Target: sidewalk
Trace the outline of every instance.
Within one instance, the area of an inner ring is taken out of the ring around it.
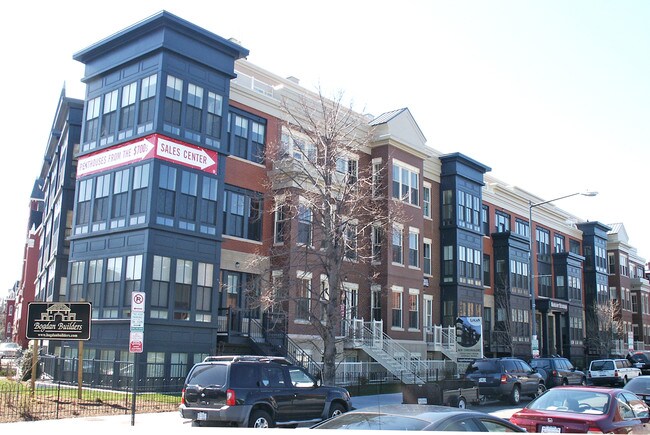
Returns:
[[[141,432],[161,434],[174,434],[179,431],[196,430],[201,428],[193,428],[188,420],[182,419],[178,412],[164,412],[162,413],[155,413],[135,414],[133,427],[130,413],[127,415],[97,416],[61,419],[18,422],[0,424],[0,433],[7,434],[42,433],[46,432],[79,434],[83,432],[92,435],[109,433],[113,435],[119,435],[130,432]],[[368,396],[358,396],[352,397],[352,406],[358,409],[369,406],[402,403],[402,393],[392,393]],[[246,428],[236,428],[238,435]],[[228,430],[230,428],[218,428],[219,432],[223,429]]]

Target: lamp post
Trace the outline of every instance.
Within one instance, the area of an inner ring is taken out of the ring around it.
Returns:
[[[579,195],[592,197],[597,195],[599,192],[588,192],[578,192],[552,199],[536,203],[529,202],[529,269],[528,273],[529,277],[529,289],[531,300],[531,307],[532,317],[531,325],[532,329],[531,342],[531,349],[532,357],[535,358],[539,356],[539,346],[536,327],[536,309],[533,273],[533,227],[532,212],[533,208],[556,201],[570,197]]]

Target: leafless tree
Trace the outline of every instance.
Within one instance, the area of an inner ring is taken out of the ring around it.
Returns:
[[[586,342],[588,349],[600,357],[606,357],[612,354],[612,350],[616,347],[616,343],[623,339],[624,333],[624,325],[620,318],[620,302],[616,300],[609,300],[605,302],[594,302],[586,314],[587,333]]]
[[[372,165],[368,155],[372,132],[367,119],[345,104],[341,92],[332,99],[324,97],[320,89],[312,97],[286,93],[282,105],[285,118],[280,141],[268,145],[266,157],[272,163],[268,188],[274,208],[275,238],[270,256],[261,253],[269,267],[268,280],[263,280],[259,302],[263,309],[286,312],[288,317],[303,320],[322,341],[323,383],[333,383],[335,378],[337,345],[342,336],[342,320],[346,294],[344,281],[368,284],[377,276],[372,264],[384,250],[386,235],[400,207],[388,204],[386,168]],[[362,269],[364,276],[354,275]]]

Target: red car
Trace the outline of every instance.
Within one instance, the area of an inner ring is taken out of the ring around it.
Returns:
[[[553,388],[529,403],[526,407],[512,415],[510,421],[530,432],[543,433],[650,433],[650,409],[646,403],[637,396],[629,391],[617,388],[587,387],[574,387],[568,386]]]

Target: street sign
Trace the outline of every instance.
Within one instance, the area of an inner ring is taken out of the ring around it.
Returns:
[[[132,353],[143,353],[144,330],[145,308],[145,292],[132,292],[131,297],[131,312],[130,329],[129,352]]]
[[[28,306],[28,314],[26,338],[32,340],[76,340],[81,341],[90,339],[91,319],[91,304],[88,302],[31,302]]]

